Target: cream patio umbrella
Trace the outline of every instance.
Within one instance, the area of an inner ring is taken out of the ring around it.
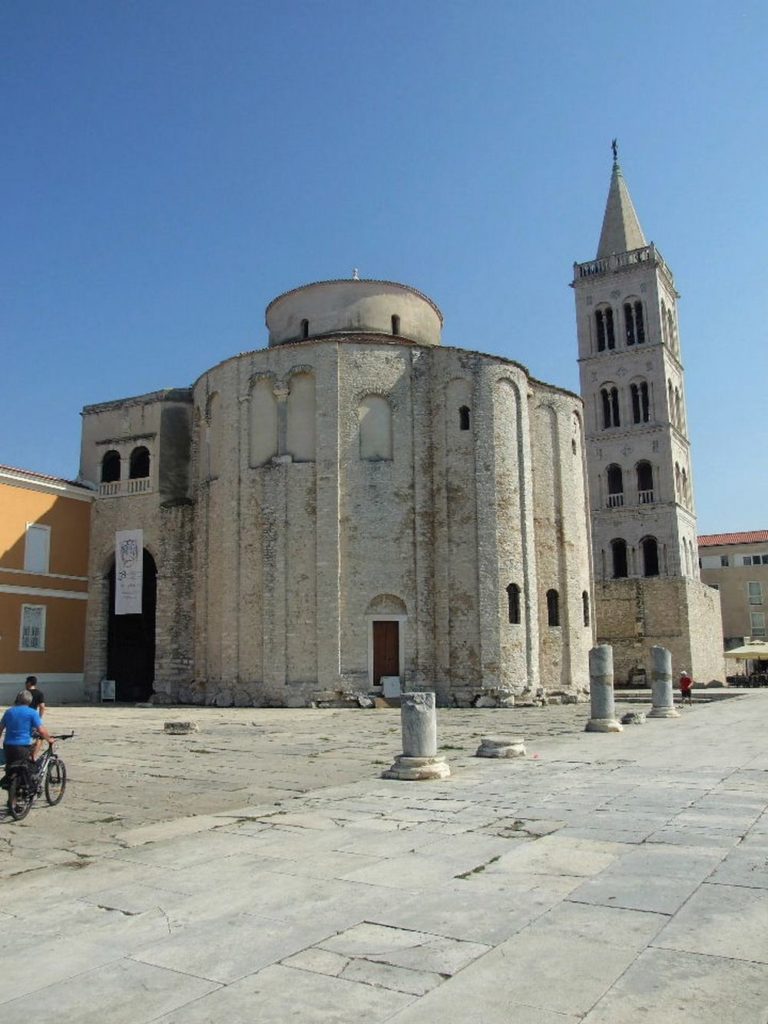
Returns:
[[[754,641],[744,645],[724,652],[726,657],[731,657],[740,660],[757,660],[768,659],[768,641]]]

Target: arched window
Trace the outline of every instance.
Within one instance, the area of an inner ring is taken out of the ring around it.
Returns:
[[[560,625],[559,606],[559,598],[558,591],[554,589],[549,589],[546,596],[548,623],[549,627],[556,627]]]
[[[680,477],[681,493],[681,497],[682,501],[686,506],[690,506],[690,491],[687,473],[685,468],[682,468]]]
[[[468,406],[465,405],[460,407],[459,412],[459,420],[460,430],[467,431],[470,429],[470,410]]]
[[[392,334],[396,336],[400,336],[400,317],[397,315],[392,315],[391,320],[391,326]]]
[[[613,539],[611,543],[613,566],[613,579],[626,578],[628,574],[627,567],[627,548],[626,541],[622,539]]]
[[[642,303],[638,300],[631,300],[624,303],[624,312],[626,344],[630,346],[644,343],[645,339],[644,321]]]
[[[301,331],[302,339],[307,339],[309,336],[309,323],[308,319],[303,319],[301,322]]]
[[[671,380],[668,383],[668,415],[670,424],[675,425],[675,417],[674,394],[673,386]]]
[[[682,494],[681,483],[681,475],[679,463],[675,462],[675,494],[677,499],[679,500]]]
[[[636,467],[636,479],[639,504],[649,504],[654,502],[653,475],[652,465],[646,461],[640,461]]]
[[[668,344],[669,342],[668,334],[667,311],[666,306],[663,299],[661,301],[661,319],[662,339],[663,343]]]
[[[675,388],[674,392],[675,424],[679,430],[683,430],[683,424],[680,389]]]
[[[390,404],[386,398],[376,395],[369,395],[361,401],[358,410],[360,458],[369,461],[384,461],[392,459],[392,424]]]
[[[590,612],[589,595],[586,590],[582,592],[583,625],[587,628],[590,624]]]
[[[601,389],[603,428],[606,429],[620,425],[619,402],[618,389],[614,386],[606,386]]]
[[[650,417],[649,394],[648,383],[644,381],[631,384],[631,394],[633,418],[633,423],[645,423],[649,422]]]
[[[624,503],[623,473],[621,467],[616,464],[612,464],[607,467],[606,473],[608,493],[608,507],[621,507]]]
[[[130,456],[129,469],[129,479],[139,479],[149,477],[150,473],[150,456],[149,451],[145,446],[140,446],[133,449]]]
[[[656,538],[652,537],[646,537],[641,542],[641,546],[643,561],[643,575],[647,577],[659,576],[659,568],[658,547]]]
[[[595,319],[598,351],[611,350],[615,348],[615,338],[613,312],[611,307],[606,306],[595,311]]]
[[[111,450],[106,452],[102,459],[101,470],[101,482],[106,483],[119,481],[121,476],[121,459],[119,454],[116,450]]]
[[[520,587],[516,584],[509,584],[506,589],[508,601],[508,619],[511,624],[519,624],[521,620],[520,597]]]

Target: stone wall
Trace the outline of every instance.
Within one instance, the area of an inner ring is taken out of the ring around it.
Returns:
[[[720,609],[717,592],[694,580],[655,578],[595,582],[598,629],[597,643],[611,644],[614,651],[614,673],[617,686],[641,682],[643,675],[650,684],[651,672],[650,649],[655,643],[665,647],[672,652],[673,674],[688,668],[697,683],[725,682]]]

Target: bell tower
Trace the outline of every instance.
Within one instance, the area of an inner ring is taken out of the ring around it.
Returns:
[[[574,266],[581,397],[583,396],[598,639],[613,644],[617,683],[622,668],[628,678],[646,669],[648,650],[654,642],[677,649],[681,667],[692,668],[691,616],[695,617],[690,601],[713,605],[712,593],[699,582],[696,522],[677,311],[677,295],[671,270],[653,242],[647,242],[619,163],[615,139],[611,178],[596,258]],[[722,653],[713,652],[712,664],[722,665]],[[663,632],[668,624],[679,644]],[[713,635],[721,650],[721,634],[718,627]]]
[[[614,141],[614,158],[609,190],[596,259],[574,265],[581,394],[585,404],[585,423],[595,579],[602,580],[659,576],[698,579],[697,537],[684,394],[684,379],[677,325],[677,294],[672,273],[654,244],[646,241],[620,166]]]

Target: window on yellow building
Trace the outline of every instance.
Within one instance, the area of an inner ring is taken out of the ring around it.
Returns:
[[[45,651],[46,606],[41,605],[31,605],[23,604],[21,610],[20,642],[19,649],[25,651]]]
[[[25,543],[25,556],[24,567],[27,572],[44,574],[49,572],[50,538],[50,527],[37,524],[27,524]]]

